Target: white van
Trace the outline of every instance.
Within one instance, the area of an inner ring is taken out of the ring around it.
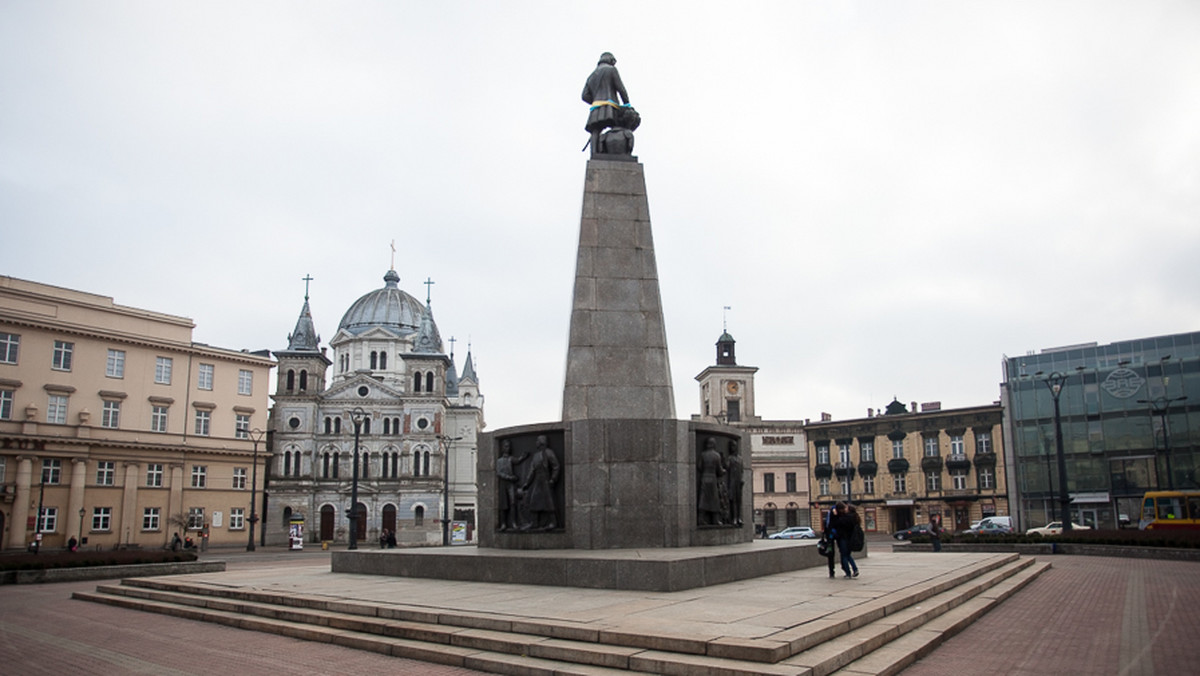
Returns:
[[[979,523],[979,528],[982,529],[990,527],[1002,529],[1006,532],[1011,533],[1015,532],[1013,521],[1011,516],[993,516],[983,518]]]

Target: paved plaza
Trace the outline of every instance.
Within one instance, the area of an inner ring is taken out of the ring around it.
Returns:
[[[1068,674],[1161,675],[1196,673],[1200,650],[1200,563],[1055,555],[1052,568],[980,620],[902,673],[907,676],[1010,674],[1060,676]],[[69,599],[73,591],[95,589],[96,582],[0,586],[0,666],[6,674],[364,674],[382,673],[473,674],[472,670],[424,663],[328,645]],[[345,595],[404,593],[430,603],[440,598],[451,604],[470,604],[471,583],[363,577],[361,587],[372,591],[349,590],[343,577],[328,572],[329,552],[260,550],[256,552],[209,552],[206,557],[228,560],[226,578],[231,584],[324,585],[323,594],[340,588]],[[863,577],[855,581],[827,578],[823,568],[771,576],[757,583],[738,583],[739,593],[752,603],[765,603],[763,591],[813,595],[844,593],[850,587],[883,584],[885,575],[902,576],[903,567],[947,565],[957,554],[891,553],[884,545],[862,564]],[[506,593],[523,605],[552,604],[562,611],[571,603],[596,603],[586,598],[602,591],[506,585]],[[730,605],[729,584],[687,593],[690,614]],[[631,592],[612,592],[612,613],[631,612],[662,600]]]

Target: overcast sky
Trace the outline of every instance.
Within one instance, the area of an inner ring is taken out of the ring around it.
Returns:
[[[490,429],[559,419],[587,142],[582,86],[602,51],[611,51],[642,120],[634,149],[645,169],[679,418],[699,410],[696,375],[713,362],[725,312],[741,365],[757,366],[757,412],[768,419],[855,418],[893,399],[972,407],[998,400],[1002,357],[1068,344],[1200,330],[1200,2],[559,2],[9,2],[0,6],[0,274],[111,296],[119,304],[191,317],[196,341],[234,349],[284,349],[303,302],[305,274],[313,275],[310,307],[325,341],[355,298],[382,286],[394,239],[401,287],[422,300],[431,277],[434,315],[444,338],[455,337],[458,369],[472,346]]]

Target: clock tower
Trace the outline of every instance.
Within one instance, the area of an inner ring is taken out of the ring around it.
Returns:
[[[697,376],[696,380],[700,383],[701,409],[700,419],[717,421],[730,424],[756,420],[754,405],[754,376],[758,367],[737,366],[734,339],[726,330],[719,338],[716,344],[716,365],[708,367]]]

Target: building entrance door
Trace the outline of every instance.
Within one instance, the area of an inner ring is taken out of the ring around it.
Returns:
[[[913,520],[912,511],[910,507],[893,507],[891,510],[891,520],[892,532],[905,529],[914,525]]]
[[[1078,520],[1076,523],[1087,526],[1093,529],[1097,529],[1098,519],[1097,509],[1079,509],[1077,510],[1073,510]]]
[[[320,515],[319,533],[321,541],[332,541],[334,538],[334,509],[332,505],[325,505],[321,508]]]

